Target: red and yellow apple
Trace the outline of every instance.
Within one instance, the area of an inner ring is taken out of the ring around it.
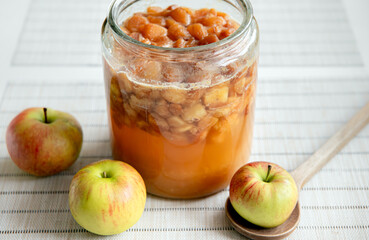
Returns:
[[[123,232],[133,226],[140,218],[144,210],[146,199],[146,188],[143,180],[139,173],[132,167],[126,163],[120,161],[110,160],[102,160],[86,166],[79,171],[73,178],[70,186],[69,195],[69,206],[72,214],[77,223],[90,232],[101,235],[111,235]]]
[[[76,161],[79,155],[81,148],[83,139],[83,135],[81,127],[77,120],[70,114],[48,108],[30,108],[23,111],[12,120],[7,129],[6,136],[6,142],[8,151],[11,158],[18,167],[27,172],[36,176],[46,176],[55,174],[66,169]]]
[[[248,221],[256,225],[267,228],[275,227],[281,224],[287,220],[294,209],[298,199],[298,191],[294,179],[286,170],[275,164],[266,162],[252,162],[245,165],[238,170],[233,177],[230,184],[230,200],[233,207],[239,215]]]

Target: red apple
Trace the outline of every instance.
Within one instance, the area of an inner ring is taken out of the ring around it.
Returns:
[[[287,220],[294,209],[298,199],[298,191],[294,179],[286,170],[275,164],[266,162],[252,162],[245,165],[238,170],[233,177],[230,184],[230,200],[233,207],[239,215],[248,221],[256,225],[267,228],[275,227],[281,224]]]
[[[72,214],[77,223],[90,232],[101,235],[109,235],[121,233],[135,224],[140,218],[144,210],[146,199],[146,190],[144,182],[139,173],[132,167],[126,163],[120,161],[108,160],[103,160],[86,166],[77,173],[72,180],[69,192],[69,205]]]
[[[7,129],[6,136],[6,144],[11,158],[18,167],[31,174],[37,176],[46,176],[55,174],[66,169],[76,161],[79,155],[82,145],[83,135],[81,127],[77,120],[69,114],[51,109],[41,108],[30,108],[23,111],[12,120]]]

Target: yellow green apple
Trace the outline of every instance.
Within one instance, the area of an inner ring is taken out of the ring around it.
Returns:
[[[298,199],[298,191],[293,177],[284,169],[276,164],[265,162],[252,162],[245,165],[238,170],[233,177],[230,184],[230,200],[233,207],[239,215],[248,221],[256,225],[267,228],[275,227],[281,224],[287,220],[294,209]]]
[[[90,232],[100,235],[111,235],[123,232],[133,226],[140,218],[144,210],[146,199],[146,188],[143,180],[140,174],[132,167],[128,164],[120,161],[110,160],[102,160],[86,166],[79,171],[73,178],[69,190],[69,206],[72,214],[77,223]]]
[[[7,129],[6,136],[6,142],[8,151],[11,158],[18,167],[27,172],[36,176],[46,176],[55,174],[66,169],[74,163],[77,159],[81,150],[83,138],[82,128],[77,120],[70,114],[48,108],[30,108],[21,112],[12,120]]]

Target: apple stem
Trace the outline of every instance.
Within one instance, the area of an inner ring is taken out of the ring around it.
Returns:
[[[269,178],[268,180],[269,176],[272,166],[270,165],[268,165],[268,169],[266,178],[265,179],[266,182],[269,182]]]
[[[103,178],[107,178],[107,175],[105,171],[103,173]]]
[[[48,123],[47,118],[47,108],[43,108],[44,115],[45,119],[45,123]]]

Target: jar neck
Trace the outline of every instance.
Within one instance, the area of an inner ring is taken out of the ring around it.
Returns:
[[[114,0],[111,4],[107,19],[107,24],[112,32],[113,36],[118,43],[127,50],[139,56],[147,58],[167,58],[168,61],[174,61],[176,62],[193,60],[194,56],[200,60],[220,59],[236,51],[240,51],[240,48],[253,25],[253,11],[251,3],[247,0],[240,0],[226,1],[229,5],[238,11],[242,17],[239,28],[230,36],[217,42],[206,45],[186,48],[168,48],[145,44],[130,37],[122,31],[121,27],[122,23],[122,16],[127,13],[128,8],[140,1],[134,0]]]

